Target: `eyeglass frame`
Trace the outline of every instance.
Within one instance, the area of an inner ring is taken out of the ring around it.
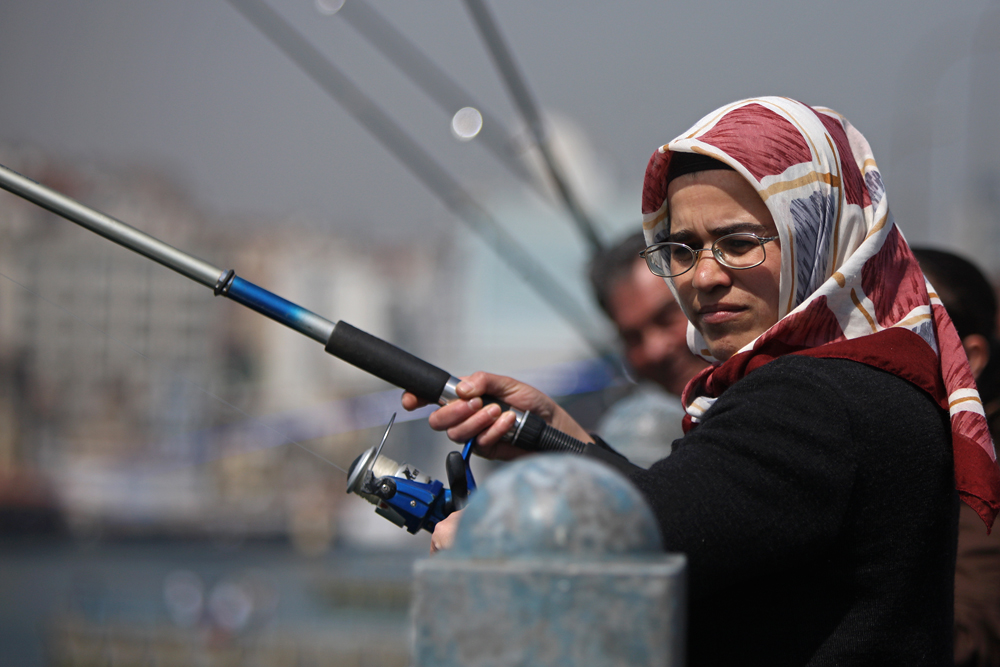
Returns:
[[[637,254],[644,259],[649,270],[655,275],[666,278],[674,278],[683,275],[691,270],[697,265],[700,252],[711,251],[713,257],[721,266],[735,270],[744,270],[760,266],[766,259],[766,253],[765,244],[779,239],[779,236],[761,237],[751,232],[735,232],[720,237],[713,242],[711,246],[698,249],[693,248],[686,244],[677,242],[663,242],[650,245]],[[733,236],[751,237],[758,242],[763,252],[761,260],[751,265],[739,267],[729,265],[720,257],[721,251],[715,247],[720,241]],[[649,254],[668,246],[681,246],[691,252],[694,256],[691,266],[679,273],[668,275],[664,275],[656,271],[650,263]]]

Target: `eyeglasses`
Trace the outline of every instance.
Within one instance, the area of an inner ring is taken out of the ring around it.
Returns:
[[[685,273],[693,268],[700,253],[710,250],[714,258],[722,265],[731,269],[747,269],[755,267],[763,263],[766,257],[764,244],[780,238],[776,236],[762,238],[752,233],[733,233],[718,238],[710,248],[694,249],[682,243],[668,242],[653,244],[639,253],[640,257],[644,258],[650,271],[657,276],[666,277],[675,277]]]

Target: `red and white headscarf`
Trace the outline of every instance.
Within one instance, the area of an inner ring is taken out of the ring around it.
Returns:
[[[660,242],[668,233],[667,177],[672,153],[699,153],[730,165],[756,189],[774,218],[781,244],[779,321],[728,360],[704,370],[688,384],[683,397],[691,425],[696,422],[723,391],[754,369],[784,354],[850,359],[893,373],[925,389],[951,416],[956,482],[961,497],[991,526],[1000,506],[1000,471],[981,402],[958,334],[894,222],[879,171],[866,139],[841,115],[829,109],[809,106],[788,98],[768,97],[741,100],[710,113],[679,137],[657,150],[648,163],[643,192],[643,225],[647,243]],[[694,352],[715,363],[702,336],[689,323],[688,342]]]

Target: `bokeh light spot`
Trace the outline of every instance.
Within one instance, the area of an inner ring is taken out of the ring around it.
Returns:
[[[315,0],[316,7],[319,12],[326,15],[332,15],[338,12],[343,7],[345,0]]]
[[[209,597],[208,608],[214,621],[220,626],[230,632],[237,632],[243,628],[249,620],[254,608],[254,602],[251,593],[238,583],[230,581],[223,581],[214,587]]]
[[[195,626],[201,617],[204,599],[204,587],[201,580],[195,573],[185,570],[176,570],[167,575],[164,584],[164,599],[169,613],[172,619],[178,626],[187,628]]]
[[[475,137],[481,131],[483,124],[483,119],[481,113],[476,109],[472,107],[465,107],[456,112],[452,120],[451,126],[454,136],[460,140],[467,141]]]

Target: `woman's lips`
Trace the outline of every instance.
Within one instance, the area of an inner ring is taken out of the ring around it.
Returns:
[[[698,315],[702,322],[708,324],[717,324],[724,323],[739,316],[746,308],[743,306],[727,304],[714,304],[705,306],[698,310]]]

